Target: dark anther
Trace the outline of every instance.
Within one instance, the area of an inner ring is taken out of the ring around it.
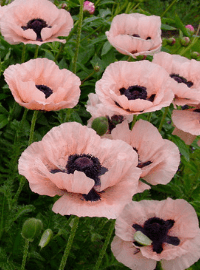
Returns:
[[[140,38],[141,37],[137,34],[135,34],[131,36],[136,37]]]
[[[182,110],[189,109],[189,106],[187,105],[183,105],[185,106],[181,106],[181,108]]]
[[[131,86],[126,89],[124,88],[119,89],[119,90],[121,94],[121,95],[125,95],[128,99],[129,100],[143,99],[146,100],[147,98],[147,94],[146,87],[144,87],[137,85],[133,85],[135,86]]]
[[[153,102],[156,95],[154,94],[153,94],[147,99],[152,102]]]
[[[118,124],[123,122],[124,118],[122,115],[113,115],[111,118],[107,117],[109,126],[109,130],[110,134],[111,132],[116,126]]]
[[[101,199],[100,195],[93,189],[95,188],[92,188],[88,194],[83,194],[84,199],[87,201],[97,201]]]
[[[47,99],[52,93],[53,95],[53,93],[52,89],[45,85],[36,85],[36,86],[39,90],[45,94],[45,98]]]
[[[37,36],[36,40],[38,41],[42,41],[41,34],[41,30],[46,27],[51,28],[51,26],[48,26],[46,22],[44,20],[40,19],[34,19],[30,20],[27,24],[27,26],[22,26],[21,28],[24,30],[31,29],[35,32]]]
[[[150,40],[152,38],[148,36],[146,39],[146,40]]]
[[[200,109],[194,109],[193,112],[198,112],[199,114],[200,110]]]
[[[137,166],[138,168],[142,168],[151,164],[153,162],[149,161],[143,163],[139,161]]]
[[[165,242],[176,246],[179,245],[180,241],[178,237],[168,236],[168,232],[173,226],[175,222],[174,220],[169,220],[163,221],[165,220],[155,217],[151,218],[150,218],[144,223],[143,227],[137,224],[133,224],[132,226],[136,231],[140,231],[150,239],[152,240],[153,251],[159,254],[161,253],[163,249],[162,244]]]
[[[54,174],[60,172],[64,172],[64,171],[57,169],[52,169],[54,170],[49,171]]]
[[[193,87],[193,82],[189,81],[188,81],[183,77],[182,77],[177,74],[172,73],[171,75],[170,73],[170,77],[172,78],[179,83],[184,83],[185,84],[190,88],[192,85]]]

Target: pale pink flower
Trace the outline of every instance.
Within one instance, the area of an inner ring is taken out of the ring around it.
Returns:
[[[16,102],[25,107],[29,109],[36,110],[44,110],[49,111],[54,110],[58,110],[66,108],[72,108],[78,103],[80,95],[80,89],[79,87],[81,83],[80,79],[75,74],[70,71],[66,69],[60,70],[58,66],[52,61],[45,58],[36,58],[22,64],[18,64],[9,66],[4,72],[5,81],[6,81],[11,91]]]
[[[115,140],[103,139],[92,129],[75,122],[69,122],[53,128],[43,137],[42,141],[31,144],[22,154],[19,160],[19,174],[24,175],[29,182],[31,190],[41,195],[53,196],[58,195],[62,197],[56,201],[53,207],[53,211],[62,215],[93,216],[112,218],[115,219],[126,204],[132,200],[132,196],[137,192],[138,186],[138,182],[141,171],[137,166],[137,155],[135,151],[132,151],[132,147],[124,142],[119,140]]]
[[[44,43],[49,42],[57,41],[65,43],[67,41],[56,38],[59,36],[68,36],[73,26],[73,20],[69,12],[63,9],[59,9],[51,2],[47,0],[14,0],[8,7],[4,9],[3,15],[0,19],[0,24],[1,32],[7,42],[11,44],[16,44],[20,43],[29,44],[27,43],[40,45]]]
[[[171,84],[170,86],[174,93],[175,97],[174,103],[177,105],[196,104],[200,103],[200,62],[193,59],[191,60],[179,55],[173,55],[163,52],[157,53],[159,54],[154,55],[153,62],[163,67],[174,80],[171,80]]]
[[[110,110],[117,112],[121,115],[128,115],[139,114],[159,110],[164,107],[169,106],[173,99],[174,95],[169,86],[169,80],[171,81],[167,72],[159,66],[146,60],[142,60],[144,61],[132,62],[121,61],[110,64],[106,69],[101,79],[96,84],[96,93],[103,104],[105,106]]]
[[[142,169],[142,173],[140,177],[148,183],[152,185],[162,184],[166,184],[170,182],[173,177],[178,169],[180,161],[180,155],[178,147],[172,142],[166,139],[163,139],[156,127],[147,121],[140,119],[135,124],[132,130],[129,129],[128,123],[124,121],[122,124],[117,125],[117,127],[111,131],[111,135],[113,139],[119,139],[124,141],[131,145],[134,150],[138,153],[138,167]],[[140,191],[151,188],[149,186],[140,181],[139,187]]]
[[[92,14],[90,15],[94,14],[95,10],[95,6],[94,3],[93,3],[89,1],[84,1],[83,11],[86,11],[90,13],[88,14]]]
[[[135,58],[139,55],[151,55],[160,50],[162,42],[161,35],[161,21],[160,17],[154,15],[148,16],[142,14],[136,13],[130,14],[122,14],[115,16],[111,24],[110,30],[106,32],[107,37],[112,46],[116,48],[120,53],[131,56]]]
[[[186,269],[200,259],[200,232],[198,219],[194,208],[186,201],[182,199],[173,200],[169,197],[168,199],[161,201],[146,200],[138,202],[132,202],[125,206],[125,207],[116,221],[115,231],[116,235],[111,245],[112,251],[117,260],[133,270],[154,270],[156,267],[157,261],[161,261],[162,269],[165,270],[182,270]],[[137,242],[135,238],[135,233],[140,231],[151,240],[152,244],[142,245]]]

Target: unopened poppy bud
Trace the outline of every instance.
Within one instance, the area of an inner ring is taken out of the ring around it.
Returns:
[[[21,234],[23,238],[24,238],[32,242],[36,236],[37,237],[39,235],[42,229],[43,225],[42,221],[38,219],[34,218],[30,218],[26,220],[23,225]]]
[[[97,65],[94,66],[94,71],[97,72],[100,70],[100,67]]]
[[[140,61],[141,60],[145,60],[147,56],[145,55],[139,55],[135,58]]]
[[[194,30],[195,31],[193,26],[191,25],[187,25],[184,27],[186,27],[189,33],[194,34]]]
[[[180,42],[183,46],[187,46],[190,42],[190,38],[188,37],[185,37],[181,38]]]
[[[143,246],[147,246],[152,244],[152,240],[149,238],[144,234],[140,231],[136,231],[136,232],[133,237],[134,237],[134,239],[138,244]]]
[[[191,58],[196,59],[197,59],[200,55],[198,52],[191,52]]]
[[[83,11],[87,12],[91,15],[94,14],[95,10],[95,6],[94,3],[93,3],[89,1],[86,1],[84,2]]]
[[[48,244],[52,238],[53,237],[53,233],[51,229],[46,229],[42,235],[40,240],[39,245],[42,249],[43,248],[47,245],[48,245]]]
[[[172,37],[170,38],[169,38],[166,40],[168,45],[174,45],[176,41],[176,39]]]
[[[107,131],[109,127],[108,120],[106,117],[97,117],[99,118],[95,118],[92,123],[91,127],[95,130],[97,134],[101,136],[105,134]]]
[[[67,8],[67,4],[66,3],[62,3],[61,8],[62,9],[66,9]]]

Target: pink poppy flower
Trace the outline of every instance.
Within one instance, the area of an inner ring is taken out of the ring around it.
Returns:
[[[122,116],[123,115],[118,115],[118,112],[116,112],[109,110],[109,108],[103,105],[96,94],[90,93],[88,96],[88,101],[86,107],[86,109],[92,116],[88,121],[87,127],[91,127],[92,123],[95,118],[103,116],[108,118],[109,128],[108,133],[110,133],[113,128],[118,124],[123,122],[126,119],[129,123],[132,121],[133,117],[132,115]]]
[[[80,89],[79,87],[81,83],[80,79],[75,74],[70,71],[66,69],[60,70],[58,66],[52,61],[45,58],[30,59],[27,63],[13,65],[9,66],[4,72],[5,81],[6,81],[13,95],[16,102],[25,107],[29,109],[36,110],[44,110],[49,111],[54,110],[58,110],[66,108],[72,108],[78,103],[80,95]]]
[[[148,183],[152,185],[162,184],[166,184],[171,181],[177,170],[180,162],[180,155],[178,147],[172,142],[166,139],[163,139],[156,127],[147,121],[141,119],[136,122],[132,130],[129,129],[128,123],[124,121],[122,124],[117,125],[117,127],[111,131],[111,135],[113,139],[118,139],[122,140],[131,145],[134,150],[138,153],[138,167],[142,169],[142,172],[140,178],[144,179]],[[141,191],[151,188],[149,186],[140,181],[139,187]]]
[[[7,42],[11,44],[17,44],[22,42],[25,44],[35,44],[40,45],[44,43],[49,42],[58,41],[63,43],[67,42],[65,40],[61,40],[56,37],[61,36],[68,36],[73,26],[73,20],[69,12],[63,9],[59,9],[51,2],[47,0],[15,0],[8,6],[0,19],[0,24],[1,32]]]
[[[172,134],[176,135],[182,139],[187,145],[190,145],[199,134],[200,136],[200,104],[196,105],[194,105],[193,108],[182,110],[173,110],[172,115],[172,119],[173,123],[175,126],[175,128]]]
[[[117,260],[133,270],[154,270],[156,267],[157,261],[161,261],[162,269],[165,270],[183,270],[189,267],[199,259],[200,255],[200,232],[198,220],[195,210],[188,202],[182,199],[173,200],[170,198],[162,201],[154,201],[146,200],[138,202],[132,202],[125,206],[125,207],[116,221],[115,231],[116,235],[111,245],[112,251]],[[141,232],[144,236],[148,237],[151,243],[147,243],[145,238],[144,243],[139,243],[135,233]]]
[[[111,110],[118,112],[121,115],[128,115],[139,114],[159,110],[163,107],[169,106],[173,99],[174,95],[171,89],[170,89],[168,81],[171,80],[167,72],[159,66],[146,60],[142,60],[144,61],[132,62],[121,61],[110,64],[106,69],[101,79],[96,84],[96,92],[101,102]]]
[[[132,56],[134,58],[139,55],[151,55],[160,50],[162,42],[161,35],[161,21],[160,17],[154,15],[148,16],[142,14],[136,13],[131,14],[122,14],[115,16],[111,24],[110,30],[106,32],[107,37],[112,46],[116,48],[119,52],[123,54]]]
[[[75,122],[70,122],[61,125],[52,129],[43,137],[42,141],[31,144],[22,154],[19,160],[19,174],[24,175],[29,182],[31,190],[41,195],[53,196],[58,195],[63,196],[57,200],[53,207],[53,211],[62,215],[93,216],[112,218],[116,218],[125,205],[132,200],[132,196],[137,192],[139,178],[141,171],[137,166],[137,155],[128,144],[119,140],[102,139],[94,130]]]
[[[179,55],[173,55],[163,52],[161,52],[155,55],[154,54],[153,62],[161,66],[166,69],[170,76],[175,80],[171,80],[171,89],[173,90],[175,97],[174,103],[177,105],[196,104],[200,103],[200,62],[193,59],[191,60]]]

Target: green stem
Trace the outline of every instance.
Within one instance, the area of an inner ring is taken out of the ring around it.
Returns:
[[[25,61],[26,47],[25,43],[24,45],[23,43],[22,54],[21,59],[21,63],[24,63]]]
[[[89,78],[96,72],[93,70],[81,83],[81,85]]]
[[[4,229],[4,227],[3,229],[4,217],[4,213],[5,199],[5,195],[3,195],[2,211],[1,216],[0,231],[0,240],[3,233]]]
[[[74,219],[73,224],[71,229],[71,233],[68,240],[63,256],[60,264],[59,270],[64,270],[67,260],[69,254],[72,246],[74,237],[78,226],[79,221],[79,217],[76,216]]]
[[[21,270],[25,270],[25,267],[28,254],[29,244],[29,240],[25,239],[25,243],[24,247],[23,258],[21,268]]]
[[[137,115],[135,114],[131,123],[130,129],[132,130],[135,123],[136,123],[137,119]]]
[[[105,255],[108,245],[110,242],[110,240],[112,236],[112,234],[114,230],[115,224],[115,220],[112,220],[110,224],[110,225],[107,236],[104,243],[102,248],[101,250],[95,266],[94,269],[94,270],[98,270],[101,264],[102,260]]]
[[[167,114],[169,109],[169,107],[165,107],[165,110],[163,115],[159,126],[158,131],[161,132],[162,128],[163,125]]]
[[[152,112],[151,112],[148,114],[147,121],[151,122],[150,121],[152,116]]]
[[[156,270],[163,270],[162,266],[160,261],[158,261],[156,266]]]
[[[36,45],[36,47],[34,55],[34,59],[36,59],[38,56],[39,49],[39,45]]]
[[[176,2],[178,0],[174,0],[167,8],[161,15],[161,18],[167,13]]]
[[[30,145],[33,141],[34,131],[37,118],[38,112],[39,111],[34,111],[32,119],[31,124],[30,132],[28,145]]]
[[[79,48],[80,45],[81,31],[83,19],[83,6],[84,0],[80,0],[80,10],[79,14],[78,29],[77,37],[76,46],[75,53],[73,61],[73,68],[72,70],[75,74],[76,72],[76,68],[78,56]]]
[[[75,21],[77,22],[75,23],[73,28],[70,33],[66,39],[66,43],[63,43],[61,44],[58,52],[54,59],[54,62],[56,62],[61,53],[62,53],[65,46],[65,45],[72,36],[77,28],[78,24],[79,21]]]

